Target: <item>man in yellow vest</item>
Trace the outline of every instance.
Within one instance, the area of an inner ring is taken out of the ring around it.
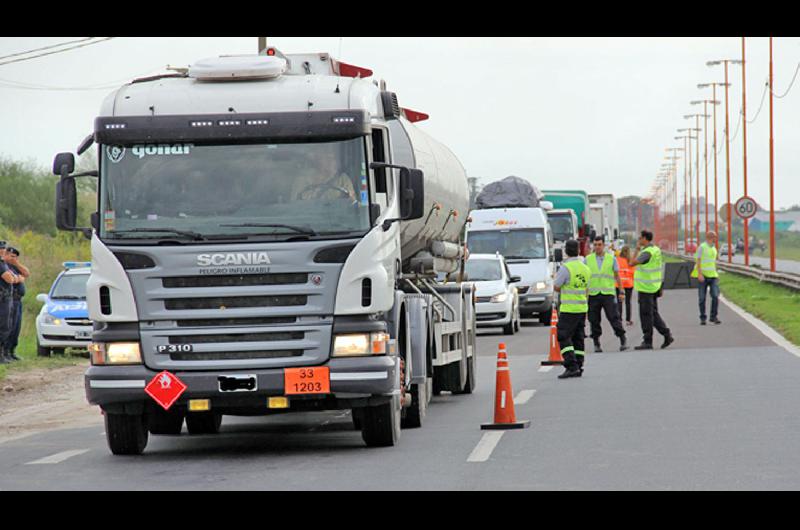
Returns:
[[[664,349],[675,341],[668,327],[659,314],[657,304],[657,299],[661,294],[664,267],[660,248],[652,243],[653,233],[647,230],[642,230],[631,265],[634,269],[634,288],[637,292],[641,324],[643,333],[643,341],[641,345],[635,347],[636,350],[648,350],[652,349],[653,326],[665,338],[661,348]]]
[[[588,319],[590,323],[595,352],[603,352],[599,339],[602,334],[601,311],[605,312],[606,317],[620,341],[620,351],[625,351],[627,347],[625,330],[620,318],[618,310],[616,285],[620,284],[619,269],[616,258],[612,252],[606,252],[603,236],[595,236],[593,243],[593,253],[586,257],[586,263],[592,274],[588,292]],[[619,297],[624,298],[624,290]]]
[[[584,349],[585,327],[586,316],[588,309],[588,289],[591,278],[591,272],[578,256],[579,252],[579,245],[577,241],[571,239],[566,242],[564,248],[567,258],[559,269],[554,282],[554,288],[560,295],[560,311],[557,327],[557,337],[564,362],[565,371],[557,377],[561,379],[582,376],[585,353]]]
[[[716,268],[717,252],[716,244],[717,242],[717,234],[710,230],[706,235],[706,241],[698,248],[695,256],[696,260],[695,269],[692,274],[693,277],[697,277],[699,284],[699,304],[701,325],[706,325],[706,299],[707,291],[710,290],[711,294],[711,298],[710,321],[715,324],[722,324],[718,317],[718,304],[719,292],[718,273]]]

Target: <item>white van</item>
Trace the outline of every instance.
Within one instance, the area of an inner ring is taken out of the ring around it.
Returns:
[[[521,281],[515,284],[519,294],[519,306],[521,315],[529,317],[536,315],[543,324],[550,324],[553,301],[553,282],[554,270],[553,239],[546,212],[541,208],[490,208],[470,211],[471,222],[467,224],[466,241],[470,253],[491,254],[498,252],[505,257],[511,274],[520,277]]]

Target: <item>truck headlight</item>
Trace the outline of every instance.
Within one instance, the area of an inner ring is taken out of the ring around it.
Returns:
[[[504,292],[493,296],[491,297],[490,302],[494,303],[505,302],[508,296],[507,293]]]
[[[93,365],[109,365],[138,364],[142,363],[140,347],[139,343],[131,342],[133,343],[118,342],[120,343],[91,343],[88,348],[91,354],[91,360]]]
[[[46,312],[43,316],[42,320],[43,324],[52,325],[60,325],[64,322],[59,318],[55,317],[52,315]]]
[[[366,333],[337,335],[334,340],[334,344],[332,356],[335,357],[360,356],[386,354],[388,350],[389,335],[384,332],[375,332],[371,333]]]

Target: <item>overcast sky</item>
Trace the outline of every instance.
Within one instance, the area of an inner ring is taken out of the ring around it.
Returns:
[[[529,179],[540,188],[578,188],[593,193],[646,194],[665,157],[665,148],[684,145],[675,139],[677,128],[692,126],[682,115],[702,111],[688,102],[711,97],[711,91],[695,88],[698,83],[724,80],[722,67],[706,67],[708,59],[741,58],[740,38],[446,38],[273,37],[268,42],[287,53],[324,51],[353,64],[370,68],[398,94],[400,105],[431,114],[420,126],[454,151],[470,174],[484,183],[513,174]],[[122,37],[84,48],[0,67],[0,156],[29,160],[48,168],[56,152],[73,150],[90,131],[101,101],[111,90],[40,90],[12,88],[15,83],[53,87],[112,86],[139,76],[163,72],[165,65],[185,66],[201,58],[224,54],[255,53],[257,37],[202,38]],[[776,207],[800,203],[800,79],[784,99],[775,99]],[[755,122],[747,126],[749,192],[763,206],[768,206],[769,144],[768,96]],[[768,38],[747,39],[747,120],[755,118],[768,74]],[[786,91],[800,61],[800,38],[775,39],[775,94]],[[72,38],[14,38],[0,38],[0,56],[66,41]],[[743,194],[741,125],[731,147],[732,198]],[[730,66],[731,135],[735,130],[741,103],[741,67]],[[724,202],[724,148],[719,156],[720,204]],[[719,148],[723,149],[724,105],[718,107]],[[711,157],[709,188],[713,198],[713,161]],[[701,187],[704,172],[701,150]]]

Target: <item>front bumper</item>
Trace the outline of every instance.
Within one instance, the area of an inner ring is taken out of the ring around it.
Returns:
[[[476,303],[476,322],[479,327],[500,326],[507,325],[511,320],[512,306],[510,301],[496,303],[486,302]]]
[[[86,349],[91,341],[92,326],[76,326],[65,324],[57,325],[47,324],[37,321],[37,340],[42,347],[57,348],[69,347]],[[80,335],[85,337],[79,338]]]
[[[173,406],[185,408],[189,399],[210,399],[212,410],[248,413],[260,411],[267,412],[266,400],[268,396],[285,396],[283,368],[270,369],[256,369],[205,371],[178,371],[172,372],[188,387]],[[375,356],[375,357],[331,359],[324,365],[330,368],[330,380],[331,395],[290,395],[291,409],[301,408],[304,403],[307,410],[322,410],[344,408],[360,405],[372,404],[376,398],[385,398],[399,392],[400,385],[398,363],[398,356]],[[91,366],[85,374],[85,388],[88,401],[106,410],[134,412],[141,412],[141,408],[154,400],[143,389],[159,372],[142,365],[130,366]],[[256,375],[257,389],[252,391],[221,392],[219,388],[219,376],[242,375]]]
[[[520,312],[524,314],[533,313],[545,313],[552,310],[553,300],[553,293],[543,293],[539,294],[519,294],[520,304]]]

